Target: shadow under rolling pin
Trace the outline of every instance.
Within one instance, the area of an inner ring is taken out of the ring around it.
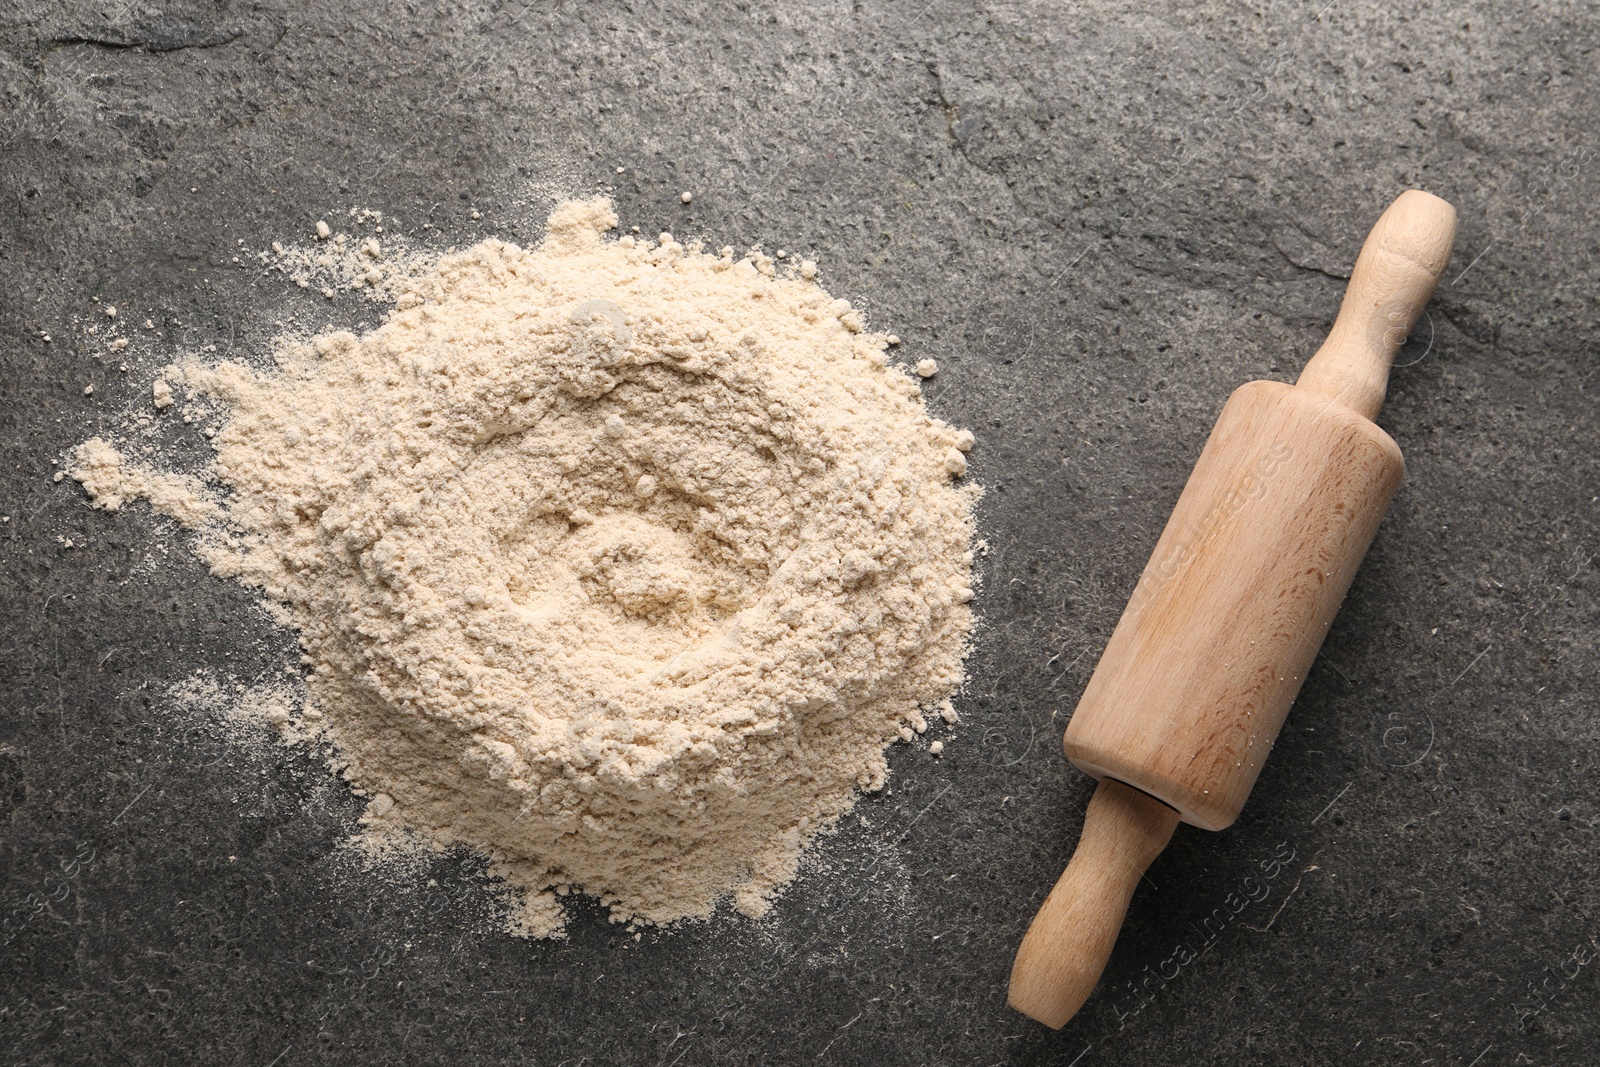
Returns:
[[[1294,384],[1252,381],[1230,396],[1067,728],[1063,746],[1070,761],[1101,781],[1087,810],[1081,843],[1023,939],[1010,976],[1009,1004],[1050,1027],[1061,1027],[1087,1000],[1103,971],[1138,881],[1181,821],[1215,831],[1235,821],[1400,480],[1404,463],[1395,442],[1375,424],[1394,356],[1434,291],[1452,250],[1456,214],[1447,201],[1410,189],[1385,210],[1362,247],[1333,330]]]

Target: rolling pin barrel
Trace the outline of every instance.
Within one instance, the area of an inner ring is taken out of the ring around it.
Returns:
[[[1368,420],[1322,397],[1280,382],[1247,383],[1231,396],[1068,726],[1063,744],[1070,761],[1097,778],[1113,777],[1175,807],[1185,822],[1216,831],[1235,821],[1401,478],[1403,460],[1391,437]]]
[[[1060,1026],[1077,1010],[1098,980],[1138,877],[1164,846],[1178,820],[1218,831],[1238,817],[1403,473],[1403,460],[1393,440],[1374,424],[1394,356],[1430,297],[1450,254],[1455,210],[1438,198],[1416,190],[1402,194],[1381,217],[1361,249],[1335,326],[1296,384],[1249,382],[1230,396],[1063,737],[1066,754],[1074,764],[1102,781],[1086,817],[1083,843],[1023,940],[1012,975],[1011,1004],[1048,1025]]]

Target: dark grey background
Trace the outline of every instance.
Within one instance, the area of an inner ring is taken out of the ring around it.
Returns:
[[[4,948],[0,948],[0,1060],[10,1063],[996,1064],[1573,1064],[1597,1062],[1597,660],[1596,191],[1596,22],[1586,5],[1127,3],[329,4],[105,1],[8,5],[0,16],[0,561]],[[613,185],[625,226],[815,254],[827,285],[944,369],[925,390],[936,413],[978,433],[972,473],[985,485],[982,628],[946,758],[898,749],[891,792],[867,799],[763,925],[727,917],[634,939],[580,906],[568,942],[528,943],[495,932],[482,868],[457,855],[410,876],[359,872],[340,848],[360,808],[310,755],[241,745],[163,694],[202,667],[252,681],[294,664],[297,650],[239,587],[209,578],[168,524],[138,506],[108,516],[51,475],[66,449],[142,400],[152,369],[182,350],[262,356],[275,320],[375,322],[376,308],[346,295],[331,303],[229,261],[359,206],[385,211],[425,245],[535,239],[551,197]],[[1381,421],[1407,453],[1408,476],[1243,818],[1224,834],[1181,828],[1138,896],[1099,994],[1062,1033],[1046,1032],[1003,1005],[1013,948],[1075,842],[1091,783],[1061,759],[1058,737],[1226,394],[1252,377],[1292,378],[1328,328],[1364,231],[1394,194],[1417,184],[1459,205],[1457,258],[1396,374]],[[103,302],[142,322],[124,375],[85,328]],[[1268,860],[1293,853],[1266,893],[1209,938],[1200,924]]]

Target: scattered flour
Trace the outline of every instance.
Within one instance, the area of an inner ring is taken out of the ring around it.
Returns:
[[[267,270],[284,274],[300,288],[314,288],[331,298],[340,290],[356,290],[375,300],[392,301],[398,293],[408,290],[432,267],[432,258],[411,248],[401,237],[384,235],[384,217],[380,212],[351,210],[347,219],[351,232],[335,231],[325,219],[317,221],[313,246],[273,244],[270,252],[259,253],[257,259]]]
[[[323,732],[322,711],[311,702],[304,686],[295,681],[261,682],[247,685],[232,679],[218,677],[206,672],[197,672],[170,688],[167,698],[180,708],[206,716],[230,734],[236,742],[248,743],[246,731],[269,727],[284,744],[297,745],[316,741]]]
[[[136,496],[204,533],[196,546],[215,571],[262,590],[298,629],[311,671],[312,712],[274,703],[286,736],[313,728],[336,746],[345,773],[370,799],[363,825],[378,842],[400,836],[480,850],[520,897],[519,929],[548,936],[563,928],[558,896],[577,890],[601,898],[617,921],[660,923],[707,914],[728,895],[743,913],[760,916],[795,872],[804,845],[886,780],[885,747],[918,738],[935,710],[948,723],[972,619],[972,486],[958,483],[973,437],[925,414],[914,378],[887,364],[884,336],[865,332],[859,313],[819,288],[811,260],[780,277],[769,257],[604,235],[617,221],[607,200],[560,204],[535,249],[491,241],[385,277],[396,306],[377,330],[283,344],[269,373],[234,362],[167,367],[163,377],[221,406],[210,475],[229,492],[224,510],[195,478],[144,469],[98,438],[79,447],[71,474],[109,510]],[[381,262],[385,251],[357,248],[356,261]]]
[[[122,454],[102,439],[94,438],[79,446],[75,453],[75,465],[70,474],[82,484],[98,506],[114,512],[130,499],[145,498],[155,509],[172,517],[187,527],[193,528],[221,519],[222,508],[207,496],[199,481],[191,476],[152,471],[128,462]]]

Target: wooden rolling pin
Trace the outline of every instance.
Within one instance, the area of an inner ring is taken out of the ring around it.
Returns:
[[[1335,327],[1293,386],[1269,380],[1247,383],[1230,396],[1067,728],[1063,746],[1072,763],[1100,780],[1086,813],[1081,843],[1024,937],[1010,977],[1010,1005],[1051,1027],[1060,1028],[1087,999],[1103,971],[1137,883],[1181,821],[1215,831],[1231,825],[1249,794],[1403,473],[1403,459],[1394,441],[1374,424],[1394,356],[1433,292],[1452,250],[1456,213],[1448,203],[1423,191],[1405,191],[1380,217],[1358,256]]]

